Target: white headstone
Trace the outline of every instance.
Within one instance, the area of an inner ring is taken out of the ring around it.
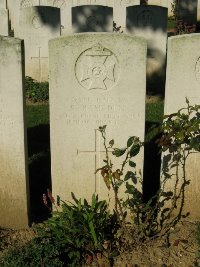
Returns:
[[[200,104],[200,53],[199,49],[200,39],[200,34],[190,34],[186,35],[182,35],[177,37],[170,37],[168,40],[168,49],[167,66],[166,85],[165,108],[165,114],[170,114],[176,112],[180,109],[186,106],[186,97],[188,98],[191,104]],[[199,207],[200,199],[200,178],[200,164],[199,166],[200,158],[200,154],[194,154],[189,156],[186,173],[187,179],[191,180],[190,185],[186,187],[184,207],[184,212],[190,212],[192,218],[196,219],[200,219],[200,211]],[[169,186],[173,190],[173,179]]]
[[[114,19],[113,19],[116,24],[117,27],[121,26],[121,31],[123,31],[124,33],[126,26],[126,8],[130,6],[139,5],[140,5],[140,0],[115,0],[114,5],[114,11],[113,9],[114,15]]]
[[[72,8],[72,23],[73,31],[74,33],[85,32],[112,32],[113,30],[113,9],[110,7],[95,5],[85,5],[81,6],[77,6]]]
[[[0,9],[6,9],[7,7],[7,5],[6,0],[1,0],[0,3]]]
[[[153,6],[144,6],[131,6],[127,8],[127,31],[132,34],[145,38],[147,41],[147,46],[148,50],[147,57],[147,71],[148,85],[150,92],[152,88],[159,93],[163,84],[164,88],[165,74],[166,51],[167,37],[167,9],[163,7]]]
[[[182,20],[190,25],[196,24],[197,20],[197,9],[198,1],[200,0],[179,0],[178,3],[178,19],[181,20]]]
[[[168,8],[168,16],[172,16],[173,15],[172,10],[172,8],[173,0],[148,0],[148,5],[153,5],[160,6]]]
[[[56,37],[60,36],[60,9],[56,8],[44,6],[37,6],[39,7],[21,8],[20,21],[19,25],[20,27],[19,38],[24,39],[25,45],[25,59],[26,65],[25,74],[39,81],[44,81],[48,80],[48,40]]]
[[[198,0],[197,13],[197,20],[199,24],[200,22],[200,0]]]
[[[13,31],[15,27],[15,23],[16,9],[16,0],[7,0],[7,8],[9,11],[9,19],[11,23],[11,28]]]
[[[8,9],[4,8],[0,8],[0,35],[7,36],[9,35],[9,22],[8,13]]]
[[[71,200],[71,192],[73,192],[79,197],[90,199],[92,194],[95,192],[99,194],[100,198],[107,198],[107,189],[99,173],[95,174],[95,170],[104,165],[103,160],[105,156],[102,139],[98,130],[99,126],[107,125],[107,135],[110,140],[114,137],[116,146],[124,147],[128,138],[133,135],[137,136],[144,140],[145,98],[146,48],[146,42],[142,39],[127,35],[108,33],[89,33],[85,34],[77,34],[50,40],[49,44],[50,60],[50,120],[52,180],[53,196],[59,195],[64,200]],[[142,170],[143,162],[143,154],[141,153],[137,158],[137,167]]]
[[[29,189],[27,169],[27,153],[26,130],[24,123],[24,94],[23,79],[24,73],[23,44],[21,40],[13,38],[0,36],[0,118],[0,160],[1,164],[0,171],[0,226],[8,228],[21,228],[28,227],[29,221]]]

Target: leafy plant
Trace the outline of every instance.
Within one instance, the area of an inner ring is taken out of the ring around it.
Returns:
[[[49,83],[47,82],[42,82],[40,83],[36,81],[30,77],[26,77],[25,80],[25,85],[26,99],[31,100],[29,101],[36,102],[47,101],[49,98]]]
[[[58,207],[61,205],[62,211],[56,210],[58,211],[53,212],[53,217],[48,220],[45,224],[45,227],[38,229],[39,236],[42,237],[47,238],[59,247],[59,251],[67,258],[71,265],[67,266],[80,266],[82,262],[89,260],[89,261],[93,261],[97,260],[97,255],[106,253],[109,254],[117,227],[115,216],[109,213],[106,201],[99,201],[97,195],[96,197],[93,193],[91,205],[85,200],[77,199],[72,192],[72,196],[75,203],[68,204],[65,202],[59,200]],[[55,202],[50,193],[49,197],[54,204]],[[45,197],[43,202],[47,205]]]

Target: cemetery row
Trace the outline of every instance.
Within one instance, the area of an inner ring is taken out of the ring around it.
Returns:
[[[108,140],[115,138],[116,147],[123,147],[126,143],[128,137],[135,135],[144,141],[146,76],[147,46],[145,39],[126,34],[106,33],[82,33],[55,38],[49,41],[50,111],[51,163],[52,184],[53,196],[59,195],[63,200],[70,200],[72,191],[78,197],[90,199],[93,192],[97,193],[101,199],[108,199],[108,191],[101,177],[95,170],[103,165],[105,153],[98,127],[106,124]],[[0,225],[4,227],[19,228],[27,227],[30,223],[29,208],[29,182],[27,168],[27,153],[26,124],[24,118],[24,48],[23,43],[20,39],[8,37],[0,37],[0,101],[1,105],[0,114],[1,119],[0,126],[1,143],[0,148]],[[169,38],[168,47],[166,86],[165,113],[169,114],[184,106],[186,97],[194,104],[200,102],[200,56],[199,52],[200,34],[191,34],[182,36]],[[198,208],[200,185],[199,179],[200,175],[199,157],[196,153],[190,159],[186,172],[192,181],[186,194],[185,209],[191,212],[191,218],[200,219],[200,213]],[[143,150],[136,158],[137,169],[143,169]]]
[[[59,0],[25,0],[21,1],[11,0],[1,0],[0,9],[0,17],[2,22],[0,25],[0,35],[8,36],[8,14],[10,14],[11,24],[14,31],[15,37],[25,40],[25,59],[26,65],[25,74],[39,81],[45,81],[49,79],[48,60],[48,41],[53,38],[73,33],[88,32],[113,32],[113,22],[115,22],[117,27],[121,26],[120,32],[129,33],[136,36],[145,37],[148,43],[147,77],[153,80],[159,78],[161,82],[165,80],[165,67],[167,34],[167,22],[168,16],[172,16],[172,7],[173,1],[161,0],[148,0],[149,6],[140,5],[140,0],[84,0],[80,1],[76,0],[71,1]],[[179,8],[180,18],[182,18],[190,24],[195,23],[200,12],[196,12],[199,10],[200,1],[191,1],[183,0],[179,2]]]

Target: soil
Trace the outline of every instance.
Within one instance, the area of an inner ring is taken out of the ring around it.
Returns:
[[[114,266],[117,267],[200,267],[200,259],[197,258],[198,245],[195,239],[195,222],[189,221],[185,221],[178,224],[175,229],[171,229],[171,232],[168,239],[167,238],[148,241],[133,247],[133,249],[127,253],[123,253],[115,259]],[[24,244],[33,238],[35,234],[32,228],[28,229],[20,230],[0,229],[0,258],[11,248]],[[108,267],[104,264],[98,267]]]

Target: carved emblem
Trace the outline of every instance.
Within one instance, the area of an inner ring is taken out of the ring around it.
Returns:
[[[200,57],[199,57],[196,63],[195,69],[196,77],[197,80],[200,81]]]
[[[148,26],[152,24],[153,16],[152,12],[149,10],[143,10],[137,17],[137,23],[139,27],[143,27]]]
[[[88,90],[92,90],[96,89],[103,90],[108,90],[112,88],[116,83],[118,79],[119,75],[119,68],[117,59],[115,55],[109,50],[105,48],[99,43],[83,52],[76,61],[75,70],[76,77],[81,86]]]
[[[90,16],[87,18],[87,22],[86,23],[88,28],[95,31],[97,25],[99,25],[99,22],[95,16]]]
[[[43,16],[39,17],[40,16],[37,15],[33,16],[32,20],[32,24],[35,29],[38,29],[43,27],[44,21],[44,17]]]
[[[53,6],[56,7],[63,9],[66,5],[66,1],[64,0],[54,0],[53,2]]]
[[[22,8],[28,7],[32,6],[32,1],[30,0],[22,0],[20,6]]]

